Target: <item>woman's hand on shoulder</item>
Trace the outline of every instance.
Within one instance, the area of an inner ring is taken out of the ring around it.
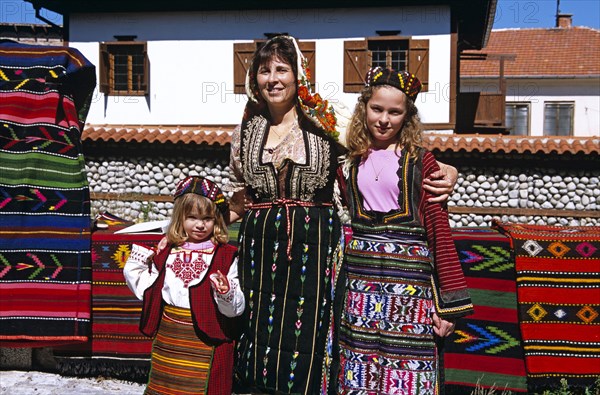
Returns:
[[[439,203],[447,201],[454,188],[458,178],[458,172],[456,168],[450,165],[439,162],[438,163],[441,169],[432,173],[428,177],[423,180],[423,188],[428,192],[437,196],[430,198],[428,201],[432,203]]]
[[[163,237],[159,242],[156,249],[156,253],[157,255],[168,246],[168,242],[167,237]]]

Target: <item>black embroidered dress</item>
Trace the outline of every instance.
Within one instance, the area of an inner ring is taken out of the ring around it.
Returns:
[[[244,389],[259,392],[316,394],[327,388],[332,348],[332,303],[341,257],[341,226],[333,204],[334,186],[339,153],[336,143],[323,135],[303,130],[297,124],[287,144],[302,152],[298,161],[287,158],[276,163],[264,160],[273,152],[265,148],[269,126],[268,120],[259,114],[244,122],[238,135],[234,136],[232,146],[233,185],[244,185],[254,201],[253,208],[247,211],[240,226],[239,243],[239,279],[246,298],[246,306],[243,333],[237,346],[235,374]]]

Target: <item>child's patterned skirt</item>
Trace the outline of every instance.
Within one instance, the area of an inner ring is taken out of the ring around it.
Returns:
[[[145,393],[149,395],[176,394],[180,395],[189,394],[230,394],[232,369],[233,346],[227,343],[216,347],[209,346],[199,339],[194,329],[190,310],[167,305],[164,310],[159,329],[153,344],[149,380]],[[212,374],[217,376],[224,367],[227,371],[224,376],[229,378],[229,383],[220,383],[221,380],[211,380],[209,390],[209,378]],[[220,351],[224,351],[224,347],[228,349],[226,353],[232,355],[224,365],[218,364]]]

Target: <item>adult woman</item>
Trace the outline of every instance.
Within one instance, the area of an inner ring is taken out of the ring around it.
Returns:
[[[223,188],[235,192],[231,202],[233,222],[243,215],[239,239],[239,277],[246,299],[245,323],[236,350],[235,374],[242,391],[314,394],[327,392],[329,383],[334,381],[338,354],[333,329],[341,312],[340,268],[342,249],[341,224],[333,203],[336,199],[338,158],[346,152],[336,141],[337,134],[335,113],[327,103],[311,91],[306,64],[293,37],[279,36],[270,40],[254,54],[247,81],[248,102],[239,131],[233,134],[231,150],[232,183]],[[433,183],[435,193],[451,191],[452,183],[443,180]],[[244,200],[252,201],[249,210],[245,211]],[[334,392],[334,384],[328,390]]]
[[[341,224],[333,206],[335,177],[339,157],[344,150],[335,140],[335,117],[327,103],[311,93],[302,58],[294,40],[289,37],[278,36],[272,39],[256,52],[249,73],[247,90],[250,97],[239,132],[232,139],[232,186],[237,192],[231,200],[241,202],[245,195],[253,202],[241,223],[239,240],[240,282],[247,298],[244,326],[236,351],[236,376],[243,390],[311,394],[325,391],[331,359],[333,300],[337,284],[341,253]],[[237,215],[244,215],[244,204],[237,204]]]

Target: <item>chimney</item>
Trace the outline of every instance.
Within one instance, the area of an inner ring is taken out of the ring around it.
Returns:
[[[571,28],[572,26],[572,14],[565,14],[559,13],[561,14],[557,14],[556,21],[556,27],[559,28]]]

